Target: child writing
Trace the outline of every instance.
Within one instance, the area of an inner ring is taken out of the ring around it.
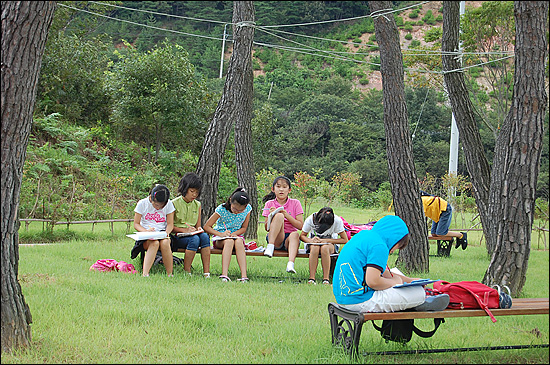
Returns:
[[[409,241],[409,231],[405,222],[399,216],[387,215],[376,222],[371,230],[363,230],[353,236],[341,251],[337,260],[333,278],[333,293],[337,303],[351,310],[361,312],[389,312],[402,311],[412,308],[417,311],[440,311],[445,309],[449,303],[449,294],[443,294],[427,296],[423,286],[412,286],[404,288],[394,288],[394,286],[417,279],[408,277],[389,269],[387,264],[390,254],[407,246]]]
[[[329,278],[330,262],[330,255],[338,251],[338,244],[344,244],[349,241],[345,230],[342,218],[334,214],[332,208],[328,207],[324,207],[317,212],[311,215],[305,220],[300,237],[304,243],[306,251],[309,255],[309,271],[310,273],[308,283],[312,284],[316,284],[315,278],[318,264],[319,252],[321,256],[321,264],[323,275],[322,284],[330,284]]]
[[[223,282],[231,281],[228,275],[229,266],[233,250],[235,251],[237,262],[241,271],[241,278],[237,280],[243,282],[248,282],[246,267],[246,255],[243,235],[246,231],[249,223],[251,210],[250,199],[244,188],[237,188],[230,196],[226,202],[218,206],[204,225],[204,230],[208,233],[214,236],[213,239],[214,248],[223,249],[222,254],[222,273],[219,277]]]
[[[161,184],[157,184],[152,189],[150,195],[146,198],[139,200],[135,208],[134,223],[135,230],[139,232],[156,231],[166,231],[167,235],[172,231],[173,227],[174,212],[175,210],[173,205],[169,198],[169,191],[167,187]],[[162,259],[168,276],[173,276],[173,258],[170,243],[170,238],[161,239],[152,239],[136,241],[132,254],[142,249],[146,251],[143,266],[143,276],[148,277],[151,268],[156,257],[157,252],[160,248],[162,255]]]
[[[298,230],[302,229],[303,221],[303,210],[300,201],[296,199],[289,198],[289,194],[291,190],[291,182],[286,176],[278,176],[274,181],[272,187],[271,192],[262,198],[265,204],[262,215],[266,217],[277,208],[282,207],[282,209],[272,217],[270,224],[268,229],[268,219],[266,219],[265,226],[266,231],[268,231],[267,240],[268,245],[263,254],[272,258],[274,250],[281,250],[288,251],[289,257],[286,272],[295,273],[294,265],[300,242],[299,234]]]
[[[210,239],[207,233],[202,230],[201,223],[201,204],[197,199],[200,195],[202,187],[202,181],[196,173],[189,172],[184,175],[180,181],[178,188],[179,196],[172,200],[175,209],[174,218],[174,227],[172,231],[172,250],[185,249],[184,264],[184,269],[190,276],[192,262],[199,248],[200,248],[201,258],[203,266],[203,276],[210,279]],[[177,236],[177,233],[188,233],[191,235],[181,236]]]
[[[437,196],[431,195],[421,190],[421,197],[425,216],[432,220],[431,232],[433,236],[446,236],[457,237],[455,249],[461,246],[463,250],[467,247],[467,232],[462,232],[448,231],[452,220],[452,207],[447,201]]]

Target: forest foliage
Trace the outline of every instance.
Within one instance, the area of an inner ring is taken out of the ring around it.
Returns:
[[[136,201],[146,195],[153,183],[163,182],[174,192],[183,173],[195,170],[208,124],[225,85],[219,77],[221,46],[225,23],[231,23],[232,1],[117,1],[104,2],[60,1],[49,36],[40,77],[34,121],[25,164],[19,217],[59,220],[130,218]],[[356,20],[283,28],[286,33],[259,27],[256,31],[253,64],[255,72],[254,85],[253,151],[260,198],[270,189],[270,179],[281,173],[294,180],[294,192],[306,206],[309,199],[322,198],[329,204],[336,199],[360,207],[391,206],[386,160],[382,91],[372,85],[379,76],[379,58],[367,1],[295,1],[283,2],[259,1],[255,3],[257,25],[295,24],[352,18]],[[458,176],[447,176],[451,114],[440,76],[417,71],[421,69],[441,70],[441,58],[403,52],[407,70],[406,98],[416,170],[424,190],[445,196],[450,182],[459,187],[457,202],[465,209],[476,209],[471,196],[463,154],[459,151]],[[500,60],[491,55],[474,58],[474,51],[501,50],[513,42],[513,9],[508,2],[484,2],[481,7],[467,10],[464,19],[465,47],[473,53],[463,59],[466,65],[476,65],[482,59],[489,64],[465,69],[479,120],[479,126],[488,158],[492,158],[495,139],[512,97],[513,58]],[[440,50],[441,10],[405,1],[395,3],[395,17],[403,37],[403,49]],[[232,130],[220,174],[219,201],[225,200],[237,184]],[[547,112],[537,196],[543,211],[548,215],[548,116]],[[274,46],[288,45],[281,37],[324,51],[320,53],[283,50]],[[500,41],[489,45],[482,40],[496,36],[477,31],[487,25],[499,30]],[[226,61],[230,54],[231,26],[227,27]],[[73,10],[77,8],[110,18]],[[214,20],[196,22],[189,18]]]

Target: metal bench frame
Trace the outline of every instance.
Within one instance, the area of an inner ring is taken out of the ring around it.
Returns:
[[[353,357],[358,355],[358,346],[363,324],[368,321],[381,320],[436,318],[481,317],[486,317],[487,313],[482,309],[445,309],[444,311],[430,312],[407,311],[384,313],[363,313],[349,310],[335,303],[329,303],[328,308],[330,318],[332,341],[332,345],[343,348]],[[493,316],[549,314],[549,298],[514,298],[512,307],[505,309],[491,309]],[[499,346],[493,348],[481,347],[464,349],[460,348],[450,349],[438,349],[418,350],[383,352],[378,352],[375,354],[394,354],[469,351],[499,349],[509,349],[543,347],[549,347],[548,343],[541,345]]]

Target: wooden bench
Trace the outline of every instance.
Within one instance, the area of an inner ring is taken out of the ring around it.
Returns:
[[[437,256],[442,257],[448,257],[450,256],[450,252],[454,241],[454,237],[450,236],[439,236],[435,237],[430,234],[428,237],[428,240],[436,240],[437,242]]]
[[[330,319],[332,339],[332,345],[342,347],[349,352],[352,357],[358,355],[358,346],[362,328],[364,322],[378,320],[390,320],[436,318],[481,317],[487,317],[487,313],[482,309],[446,309],[443,311],[426,311],[422,312],[416,311],[407,311],[384,313],[363,313],[349,310],[335,303],[329,303],[328,308]],[[511,308],[503,309],[491,309],[492,314],[496,316],[549,314],[549,298],[514,298],[513,303]],[[463,349],[428,349],[428,350],[392,351],[391,354],[441,352],[460,351]],[[499,349],[526,348],[531,347],[549,347],[548,343],[541,345],[531,345],[509,346],[493,348],[469,348],[468,351]],[[390,354],[385,351],[376,354]]]
[[[332,283],[332,278],[338,256],[338,254],[331,254],[330,268],[329,279]],[[274,250],[273,257],[287,257],[289,256],[287,251],[278,250]],[[264,252],[252,251],[246,251],[246,256],[264,256]],[[221,255],[223,251],[222,249],[216,249],[211,247],[211,254],[217,255]],[[305,253],[298,253],[296,257],[299,258],[309,258],[309,254]],[[140,257],[141,263],[143,267],[143,263],[145,251],[142,251]],[[185,249],[179,249],[173,252],[185,253]],[[197,252],[200,253],[200,247]],[[234,251],[232,255],[235,255]]]

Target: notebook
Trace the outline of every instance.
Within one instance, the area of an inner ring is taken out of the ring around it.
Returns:
[[[433,283],[439,280],[424,279],[420,279],[418,280],[413,280],[413,281],[409,283],[405,283],[398,285],[394,286],[394,288],[402,288],[406,287],[413,286],[425,285]]]

